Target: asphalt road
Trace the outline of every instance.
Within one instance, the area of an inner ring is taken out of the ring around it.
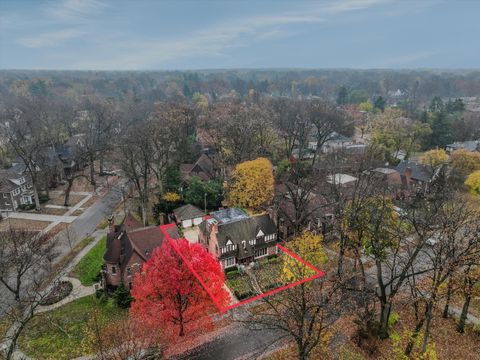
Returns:
[[[279,333],[271,330],[251,330],[240,324],[236,329],[208,343],[202,345],[190,351],[188,355],[184,355],[174,359],[179,360],[220,360],[249,359],[256,359],[266,351],[272,350],[271,346],[279,337]]]
[[[55,236],[57,243],[55,250],[56,256],[53,260],[55,264],[71,251],[71,247],[73,247],[87,236],[91,234],[96,230],[96,226],[101,222],[104,217],[110,215],[122,199],[123,189],[126,189],[127,179],[121,179],[116,185],[112,187],[108,193],[101,199],[79,216],[70,224],[68,234],[66,229]],[[3,284],[0,284],[0,318],[8,306],[12,304],[13,300],[12,294],[5,288]],[[24,286],[28,286],[32,279],[25,277],[23,281]],[[38,271],[34,271],[30,276],[36,276],[37,278],[41,276]]]

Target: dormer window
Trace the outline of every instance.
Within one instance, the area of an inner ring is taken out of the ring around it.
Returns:
[[[258,232],[256,237],[259,238],[263,236],[264,236],[264,234],[262,230],[258,230],[260,231]]]

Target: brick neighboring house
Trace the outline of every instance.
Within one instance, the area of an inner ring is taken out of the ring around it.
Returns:
[[[122,283],[131,290],[134,276],[137,272],[141,271],[143,265],[150,257],[154,249],[160,246],[163,242],[165,238],[159,227],[155,226],[143,227],[143,225],[130,214],[128,214],[120,225],[115,225],[113,217],[110,220],[109,232],[107,235],[107,249],[104,255],[105,264],[102,273],[102,281],[103,285],[108,291],[112,291]],[[175,239],[180,238],[175,226],[167,229],[171,237]]]
[[[210,218],[206,220],[199,225],[199,242],[212,254],[217,257],[223,269],[233,267],[239,264],[248,264],[253,261],[260,258],[277,253],[276,245],[278,241],[276,227],[274,223],[270,218],[268,214],[258,215],[249,217],[242,210],[235,208],[220,210],[212,213]]]
[[[30,176],[24,172],[18,172],[14,166],[12,168],[4,170],[0,170],[0,213],[5,215],[9,212],[16,211],[20,205],[30,205],[35,203],[35,197],[34,192],[32,189],[32,182]]]
[[[395,169],[400,175],[402,188],[408,190],[421,189],[421,188],[425,189],[432,180],[435,174],[429,171],[428,167],[413,161],[402,161],[397,165]]]

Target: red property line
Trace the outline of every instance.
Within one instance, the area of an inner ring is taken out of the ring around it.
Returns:
[[[176,247],[173,240],[165,230],[167,228],[174,226],[176,224],[160,225],[160,229],[174,249],[182,259],[192,273],[199,281],[221,313],[224,313],[232,309],[249,303],[265,297],[299,285],[323,276],[326,274],[320,270],[294,253],[279,244],[276,245],[279,249],[316,272],[311,276],[280,287],[258,295],[249,298],[228,306],[226,307],[222,306],[209,289],[190,263],[180,251]]]

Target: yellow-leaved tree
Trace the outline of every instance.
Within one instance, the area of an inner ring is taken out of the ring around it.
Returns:
[[[437,168],[437,167],[445,164],[449,161],[449,157],[445,150],[441,149],[435,149],[427,151],[420,157],[420,163],[427,166],[431,167],[433,169]]]
[[[467,178],[465,182],[465,184],[471,193],[478,195],[480,195],[480,170],[477,170],[470,174]]]
[[[274,190],[274,180],[272,164],[267,158],[258,158],[254,160],[242,162],[236,166],[232,174],[231,179],[228,185],[228,193],[227,200],[230,205],[244,208],[257,209],[273,200]]]
[[[320,235],[316,235],[309,231],[304,231],[303,233],[286,244],[286,248],[307,262],[315,266],[327,263],[327,257],[322,245],[322,238]],[[287,254],[283,258],[283,270],[282,277],[285,282],[291,282],[314,275],[315,271],[310,268],[301,262]]]
[[[450,161],[452,167],[455,171],[461,175],[465,176],[477,170],[480,170],[480,152],[468,151],[464,149],[460,149],[453,152],[451,156]]]

